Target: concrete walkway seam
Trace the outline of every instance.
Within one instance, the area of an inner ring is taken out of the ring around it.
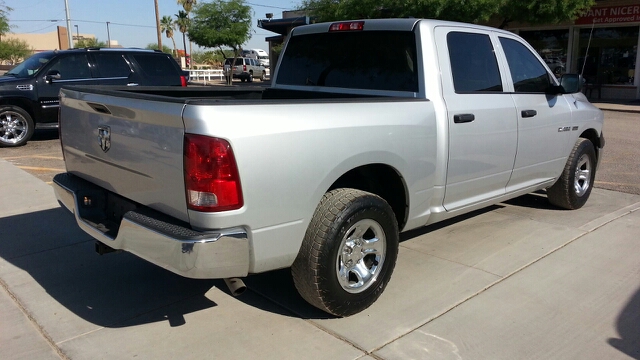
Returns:
[[[546,258],[550,255],[569,245],[577,240],[606,225],[612,222],[636,211],[640,208],[640,202],[622,209],[634,208],[631,210],[627,210],[624,214],[608,219],[592,229],[588,231],[580,229],[585,232],[584,233],[551,250],[547,253],[515,270],[510,273],[479,290],[475,293],[470,295],[454,304],[440,313],[428,319],[423,323],[409,330],[404,334],[372,350],[371,354],[398,340],[412,333],[422,327],[450,312],[459,306],[483,293],[496,285],[506,280],[536,263]],[[606,214],[603,218],[608,216],[610,214]]]
[[[26,308],[21,302],[15,294],[9,290],[9,286],[0,278],[0,285],[14,302],[20,310],[27,318],[31,324],[35,327],[37,331],[62,360],[71,360],[55,343],[52,338],[48,335],[44,329],[37,321],[34,317]]]

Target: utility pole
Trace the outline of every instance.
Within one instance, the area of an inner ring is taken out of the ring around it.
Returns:
[[[68,4],[68,0],[65,0],[66,25],[67,29],[68,40],[69,46],[68,44],[68,49],[70,49],[73,47],[72,36],[69,7]]]
[[[163,49],[162,42],[162,38],[161,34],[162,34],[160,26],[160,18],[159,13],[158,0],[154,0],[155,6],[156,23],[157,29],[157,36],[158,48],[161,52]]]
[[[111,22],[107,21],[106,24],[107,28],[108,42],[107,47],[109,48],[111,47],[110,36],[109,23]]]

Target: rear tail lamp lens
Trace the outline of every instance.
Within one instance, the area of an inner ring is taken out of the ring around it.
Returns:
[[[188,209],[205,212],[215,212],[239,209],[243,206],[243,200],[239,174],[234,154],[230,145],[226,140],[199,135],[186,134],[184,148],[184,163],[185,183]]]
[[[182,87],[186,87],[187,85],[187,81],[186,76],[180,76],[181,84]]]
[[[243,65],[243,71],[246,71],[247,69],[246,65]]]

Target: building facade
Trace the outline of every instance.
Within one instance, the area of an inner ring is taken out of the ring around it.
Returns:
[[[534,47],[556,75],[567,72],[583,74],[587,83],[585,90],[587,96],[599,99],[640,99],[640,80],[635,72],[640,68],[640,59],[638,55],[640,24],[640,0],[625,1],[621,0],[612,0],[608,1],[597,1],[595,6],[572,22],[558,25],[535,26],[519,25],[510,26],[508,30],[518,33]]]

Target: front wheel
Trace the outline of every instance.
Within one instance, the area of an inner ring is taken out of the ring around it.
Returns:
[[[35,127],[32,118],[26,111],[19,107],[15,106],[4,106],[0,108],[0,146],[9,147],[14,147],[24,145],[30,139],[34,132]]]
[[[347,316],[360,312],[374,303],[384,290],[393,272],[397,258],[399,237],[397,221],[391,208],[386,201],[374,194],[354,189],[336,189],[324,195],[314,214],[306,233],[299,253],[292,266],[292,274],[295,286],[302,297],[313,306],[336,316]]]
[[[594,184],[596,165],[596,158],[595,149],[592,142],[588,139],[580,138],[576,143],[568,159],[562,174],[553,186],[547,189],[548,200],[554,205],[567,209],[579,209],[585,204],[589,197]]]

